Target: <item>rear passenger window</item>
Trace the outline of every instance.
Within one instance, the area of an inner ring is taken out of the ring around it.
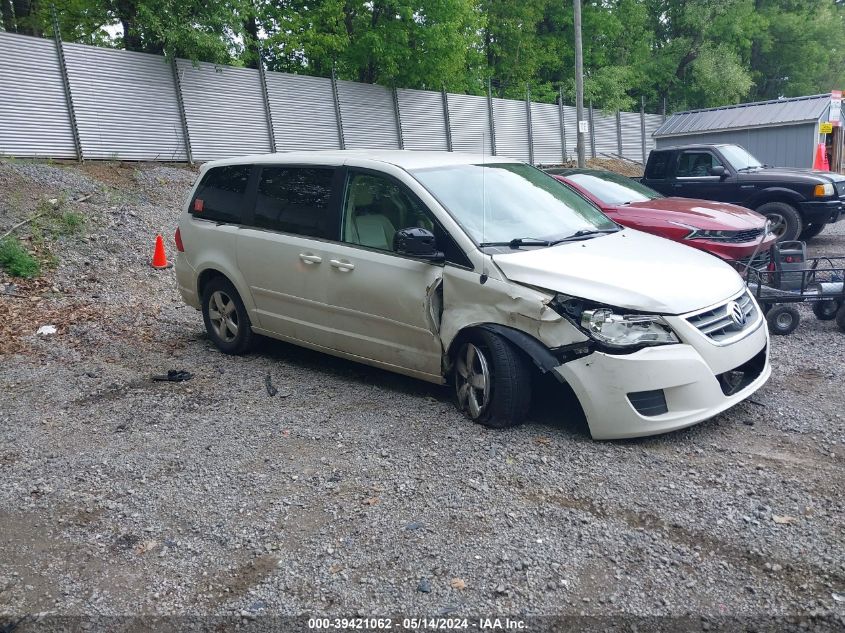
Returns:
[[[190,211],[195,217],[228,223],[242,223],[242,218],[245,194],[251,169],[250,165],[233,165],[213,168],[204,175],[191,204]]]
[[[330,168],[284,167],[265,167],[262,171],[256,203],[254,221],[256,227],[314,237],[330,239],[336,237],[330,234],[332,223],[330,207],[334,169]]]
[[[645,175],[646,179],[665,179],[667,174],[667,168],[669,160],[669,153],[665,152],[661,153],[654,153],[648,163]]]

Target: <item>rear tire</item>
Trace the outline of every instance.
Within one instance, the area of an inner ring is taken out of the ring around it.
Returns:
[[[792,306],[786,305],[776,305],[770,309],[766,316],[769,329],[772,335],[788,335],[795,331],[800,322],[800,315],[797,309]]]
[[[845,334],[845,303],[839,309],[836,315],[836,323],[840,330]]]
[[[800,234],[798,239],[802,241],[807,241],[819,235],[823,231],[827,224],[821,223],[815,224],[806,224],[803,230]]]
[[[804,228],[800,215],[796,209],[788,203],[783,202],[774,201],[762,205],[755,210],[766,217],[773,222],[772,230],[777,236],[779,241],[791,241],[796,240]]]
[[[487,427],[500,429],[515,426],[523,422],[529,410],[531,402],[531,376],[525,358],[514,346],[501,336],[482,330],[478,330],[458,346],[454,361],[454,382],[458,408],[474,421]]]
[[[836,319],[838,311],[839,311],[842,305],[840,302],[834,299],[812,302],[812,310],[817,319],[821,321],[828,321]]]
[[[242,301],[237,291],[229,280],[222,276],[218,276],[209,281],[203,291],[202,300],[202,314],[208,336],[219,350],[227,354],[240,355],[249,351],[254,338],[249,317]]]

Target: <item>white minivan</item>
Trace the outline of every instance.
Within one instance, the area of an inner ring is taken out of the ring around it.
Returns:
[[[430,381],[453,384],[458,405],[474,421],[496,428],[521,423],[530,408],[533,374],[548,373],[570,386],[579,399],[594,439],[642,436],[691,426],[730,407],[757,391],[769,377],[768,332],[760,309],[733,268],[704,252],[616,225],[592,204],[534,167],[511,159],[458,153],[395,151],[318,151],[241,157],[205,163],[181,215],[177,232],[176,278],[184,301],[202,312],[209,338],[223,353],[245,353],[259,334]]]

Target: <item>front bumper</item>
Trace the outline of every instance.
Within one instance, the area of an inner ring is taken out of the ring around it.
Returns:
[[[708,342],[702,343],[713,349],[701,349],[701,342],[679,344],[648,348],[626,355],[615,355],[597,352],[554,368],[559,377],[570,385],[581,402],[593,439],[619,439],[657,434],[688,427],[714,416],[747,398],[766,382],[771,373],[768,355],[768,332],[762,320],[749,335],[730,345],[716,346]],[[759,373],[750,376],[751,380],[735,393],[726,396],[720,383],[719,375],[744,366],[759,359]],[[667,410],[656,415],[643,415],[633,405],[629,394],[662,390]]]
[[[833,199],[829,200],[814,200],[804,201],[800,203],[800,207],[805,223],[819,224],[824,223],[833,223],[845,217],[845,202],[841,199]]]

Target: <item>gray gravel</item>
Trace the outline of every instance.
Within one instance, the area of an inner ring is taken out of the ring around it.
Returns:
[[[773,378],[752,400],[689,430],[637,441],[601,443],[590,440],[569,398],[555,394],[543,398],[526,426],[497,433],[472,424],[455,411],[447,389],[266,340],[250,357],[226,358],[205,339],[200,314],[180,303],[171,271],[155,272],[148,267],[155,231],[163,232],[170,255],[178,208],[195,176],[187,169],[140,164],[66,166],[0,161],[0,231],[28,214],[43,197],[96,195],[78,206],[88,217],[84,238],[63,238],[52,245],[61,262],[48,279],[55,291],[27,290],[43,297],[33,309],[23,352],[3,357],[0,378],[0,616],[40,612],[60,614],[372,615],[503,614],[676,615],[792,615],[821,618],[834,627],[845,621],[845,576],[842,460],[845,453],[845,334],[804,310],[805,320],[794,335],[773,340]],[[41,314],[53,314],[80,305],[90,311],[49,338],[34,336]],[[845,221],[813,242],[817,252],[845,253]],[[195,374],[189,383],[154,383],[150,375],[182,368]],[[268,396],[267,375],[278,393]]]

